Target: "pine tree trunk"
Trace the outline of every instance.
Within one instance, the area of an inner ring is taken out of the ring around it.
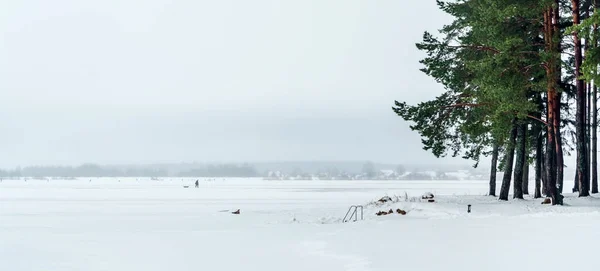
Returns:
[[[594,81],[594,83],[591,101],[592,99],[592,121],[591,126],[592,130],[591,132],[592,136],[591,140],[592,147],[591,145],[592,162],[591,166],[592,170],[592,193],[598,193],[598,176],[597,165],[598,167],[597,158],[597,110],[597,93],[598,89],[597,87],[598,83]],[[599,47],[597,38],[593,38],[591,46],[595,48]],[[594,0],[594,12],[598,12],[599,2],[598,0]],[[598,26],[596,23],[593,30],[596,32],[598,31]]]
[[[564,162],[562,144],[562,139],[560,125],[561,113],[560,106],[561,98],[562,94],[557,92],[554,106],[555,107],[554,112],[554,119],[553,117],[555,134],[556,146],[555,145],[556,158],[555,162],[556,168],[556,182],[559,195],[563,193],[564,181]]]
[[[598,193],[598,176],[597,165],[598,167],[597,160],[597,90],[598,90],[595,84],[593,88],[592,107],[592,112],[593,116],[592,121],[592,193]]]
[[[549,141],[553,134],[552,126],[553,122],[551,119],[551,111],[552,111],[550,107],[551,103],[551,96],[547,94],[548,104],[546,108],[547,124],[546,128],[545,147],[546,149],[544,153],[545,155],[542,161],[543,167],[543,176],[542,174],[543,182],[543,195],[548,196],[549,192],[549,184],[551,176],[548,168],[552,166],[548,164],[548,163],[553,156],[554,155],[552,146],[554,143]]]
[[[548,131],[548,143],[546,146],[546,156],[544,161],[546,174],[546,194],[545,192],[546,197],[550,197],[554,200],[557,192],[556,189],[556,176],[555,155],[556,153],[554,149],[555,148],[554,135],[554,131]],[[551,130],[554,129],[550,127],[547,129]]]
[[[548,137],[546,147],[546,152],[545,167],[547,179],[546,188],[546,196],[552,198],[553,205],[556,202],[558,193],[556,176],[557,172],[557,166],[556,162],[557,158],[556,145],[556,134],[554,128],[554,120],[553,111],[555,110],[550,110],[550,115],[548,116],[549,122],[547,135]],[[551,108],[557,95],[548,95],[552,98],[549,100]]]
[[[574,181],[573,193],[579,192],[579,173],[576,169]]]
[[[515,153],[515,149],[517,133],[517,125],[515,124],[511,130],[510,135],[509,141],[506,147],[505,164],[504,174],[499,197],[499,200],[503,200],[507,201],[509,193],[511,182],[511,177],[513,169],[513,165]]]
[[[591,181],[591,123],[590,125],[591,117],[590,119],[591,113],[591,84],[588,83],[586,89],[587,95],[586,100],[587,104],[586,109],[586,126],[585,124],[586,130],[586,141],[585,139],[586,147],[586,180]],[[587,41],[586,43],[586,48],[587,46]]]
[[[591,180],[591,156],[592,158],[591,149],[591,107],[592,85],[588,81],[585,87],[586,91],[586,101],[587,103],[585,112],[586,116],[585,131],[586,165],[586,179],[589,183]],[[590,12],[590,8],[592,3],[591,0],[586,0],[588,1],[583,1],[585,18],[589,18]],[[585,41],[584,46],[584,57],[587,57],[591,44],[590,37],[589,35],[584,38]]]
[[[553,74],[555,79],[555,85],[553,86],[553,90],[555,97],[553,100],[554,106],[553,119],[554,125],[553,125],[555,144],[556,144],[554,148],[555,154],[553,165],[556,169],[555,176],[556,179],[552,181],[553,204],[563,205],[563,198],[562,193],[564,185],[564,161],[562,145],[562,136],[560,123],[561,121],[561,110],[560,106],[562,93],[558,90],[562,81],[561,74],[561,62],[560,52],[562,51],[560,38],[561,32],[559,25],[560,23],[560,0],[555,0],[555,4],[552,11],[553,19],[552,28],[554,52],[560,54],[554,60]]]
[[[548,102],[548,105],[546,107],[547,125],[544,127],[545,131],[544,136],[541,140],[543,144],[542,149],[543,156],[541,160],[542,168],[541,174],[542,180],[542,194],[547,197],[549,188],[548,190],[549,177],[547,169],[547,161],[549,153],[548,152],[548,148],[550,135],[548,133],[550,129],[552,123],[550,119],[550,106],[549,108],[550,103]],[[550,95],[546,94],[547,102],[550,101]]]
[[[539,125],[534,125],[534,133],[536,136],[536,148],[535,171],[535,187],[534,198],[542,198],[541,188],[543,172],[543,159],[544,155],[543,150],[543,138],[540,133]]]
[[[490,176],[489,191],[489,195],[492,196],[496,196],[496,180],[497,170],[498,152],[499,154],[498,147],[498,143],[494,142],[493,146],[491,164]]]
[[[542,167],[541,175],[542,179],[542,192],[541,192],[543,196],[547,196],[548,194],[548,173],[546,165],[548,157],[547,149],[544,153],[543,151],[543,156],[541,161]],[[544,145],[547,146],[547,145],[548,144]]]
[[[562,139],[560,125],[561,114],[560,113],[560,99],[561,95],[558,92],[553,100],[554,105],[555,109],[553,120],[554,124],[553,126],[555,143],[554,150],[553,164],[551,165],[555,168],[554,171],[554,179],[550,180],[549,187],[551,195],[553,199],[553,205],[563,205],[563,198],[562,194],[564,181],[564,165],[562,145]]]
[[[527,154],[525,158],[526,160],[523,167],[523,173],[522,190],[524,195],[529,195],[529,166],[530,166],[528,162],[528,156]]]
[[[580,166],[579,155],[576,160],[576,169],[574,181],[574,185],[572,191],[574,193],[579,192],[580,190],[580,179],[579,168]],[[579,101],[580,97],[578,95],[576,101],[577,110],[579,110]],[[578,121],[579,115],[577,115],[576,118],[576,122]],[[577,85],[577,89],[579,92],[579,85]],[[577,111],[577,114],[579,114],[579,111]],[[576,127],[577,128],[578,128],[577,124]],[[579,95],[579,93],[576,94]]]
[[[589,179],[586,179],[587,175],[585,139],[585,115],[586,99],[584,82],[581,78],[582,51],[581,44],[581,40],[579,37],[577,32],[573,32],[575,62],[575,74],[577,78],[576,83],[577,92],[576,121],[576,140],[577,162],[577,168],[579,188],[579,196],[582,197],[589,196]],[[580,12],[580,0],[571,0],[572,6],[573,25],[579,25],[580,21],[579,11]]]
[[[514,191],[513,198],[523,199],[523,172],[525,161],[525,143],[526,139],[525,124],[519,123],[521,124],[517,124],[517,130],[516,153],[516,157],[514,175],[514,187],[513,185]]]
[[[523,195],[529,195],[529,151],[528,153],[529,147],[529,137],[530,137],[528,132],[529,128],[529,124],[525,122],[524,127],[524,139],[525,149],[523,169],[522,185],[522,189]]]
[[[548,7],[544,13],[544,33],[545,51],[554,56],[548,58],[545,63],[546,67],[547,85],[547,138],[545,164],[544,166],[547,180],[546,187],[547,196],[552,198],[552,204],[562,204],[562,195],[560,195],[560,187],[557,187],[557,162],[562,156],[561,147],[556,140],[561,137],[558,129],[560,126],[560,115],[557,115],[557,108],[560,113],[558,94],[558,80],[560,80],[560,65],[561,61],[560,56],[560,40],[559,21],[560,17],[559,10],[559,0],[555,0],[555,5]]]

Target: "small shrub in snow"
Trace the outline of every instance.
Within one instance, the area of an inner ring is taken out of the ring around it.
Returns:
[[[390,211],[379,211],[375,214],[378,216],[390,215],[391,214],[397,213],[401,215],[406,215],[407,213],[407,212],[401,209],[396,209],[395,213],[393,209],[388,210]]]
[[[383,203],[391,202],[393,201],[391,197],[387,196],[385,196],[383,197],[376,202]]]
[[[378,216],[387,215],[388,213],[384,211],[379,211],[375,214]]]

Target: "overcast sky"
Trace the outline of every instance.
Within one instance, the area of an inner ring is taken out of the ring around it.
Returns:
[[[422,150],[419,138],[391,109],[394,99],[416,102],[432,98],[442,91],[442,87],[420,72],[419,60],[423,55],[414,48],[425,30],[435,31],[449,20],[438,8],[434,0],[288,0],[284,1],[126,0],[85,1],[81,0],[0,0],[0,153],[0,167],[38,164],[117,163],[308,160],[369,160],[394,163],[435,162],[432,155]]]

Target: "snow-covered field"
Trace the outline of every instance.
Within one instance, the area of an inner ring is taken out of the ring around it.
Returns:
[[[600,242],[600,199],[596,197],[581,199],[567,193],[566,206],[542,206],[539,199],[501,202],[486,196],[487,181],[266,181],[255,179],[200,180],[200,188],[194,188],[192,179],[164,179],[160,181],[131,178],[80,179],[76,180],[3,180],[0,184],[0,270],[14,271],[95,270],[120,271],[149,270],[258,270],[263,271],[280,270],[487,270],[570,269],[574,267],[588,267],[583,262],[595,260]],[[341,223],[349,205],[364,205],[364,221]],[[375,216],[376,211],[399,208],[408,211],[406,215]],[[400,201],[380,206],[372,202],[387,195]],[[419,197],[427,191],[435,194],[436,203],[422,202]],[[472,204],[472,213],[467,213],[467,204]],[[230,212],[241,208],[241,214],[235,215]]]

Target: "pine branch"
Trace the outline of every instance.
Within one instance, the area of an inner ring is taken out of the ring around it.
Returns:
[[[488,51],[498,54],[496,53],[500,53],[501,52],[497,49],[492,47],[480,45],[446,45],[450,48],[463,48],[474,49],[478,51]]]
[[[483,103],[479,104],[473,103],[459,103],[452,105],[444,106],[444,108],[448,108],[465,107],[477,107],[491,105],[488,103]]]

